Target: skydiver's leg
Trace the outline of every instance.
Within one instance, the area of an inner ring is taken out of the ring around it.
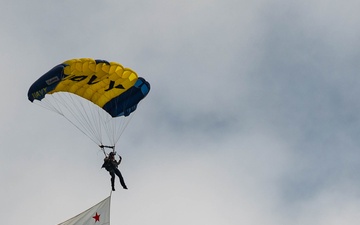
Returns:
[[[115,173],[113,171],[109,171],[109,173],[111,176],[111,182],[112,190],[115,191],[114,180],[115,182]]]
[[[121,173],[117,168],[115,171],[115,172],[118,177],[119,177],[120,181],[121,184],[124,189],[127,189],[127,187]]]

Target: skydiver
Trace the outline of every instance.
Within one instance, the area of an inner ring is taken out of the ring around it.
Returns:
[[[122,158],[119,154],[119,160],[118,162],[115,158],[115,154],[114,152],[110,152],[108,156],[104,158],[104,162],[102,166],[102,168],[104,168],[108,171],[111,176],[111,182],[112,190],[115,191],[115,187],[114,183],[115,179],[115,174],[119,177],[120,181],[121,184],[124,189],[127,189],[127,187],[125,183],[121,173],[118,168],[118,166],[121,162],[122,160]]]

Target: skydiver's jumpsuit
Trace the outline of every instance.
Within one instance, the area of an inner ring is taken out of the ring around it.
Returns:
[[[115,179],[115,174],[119,177],[120,181],[121,184],[124,189],[127,189],[127,187],[125,183],[121,173],[118,168],[118,166],[121,162],[122,159],[121,156],[118,162],[115,159],[115,158],[106,157],[104,160],[104,164],[101,166],[103,167],[108,171],[111,176],[111,182],[112,190],[115,191],[115,187],[114,183]]]

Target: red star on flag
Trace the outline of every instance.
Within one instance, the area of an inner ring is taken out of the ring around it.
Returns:
[[[95,222],[99,221],[100,219],[100,215],[97,214],[97,211],[96,214],[96,215],[91,218],[94,218]]]

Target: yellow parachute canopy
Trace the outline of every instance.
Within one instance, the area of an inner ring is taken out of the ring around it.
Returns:
[[[96,60],[89,58],[80,58],[68,60],[56,66],[33,83],[28,92],[28,99],[46,108],[56,112],[63,116],[99,145],[107,144],[114,146],[129,121],[127,117],[136,110],[138,103],[147,95],[150,90],[150,84],[143,78],[137,76],[136,72],[128,68],[124,68],[121,64],[114,62],[110,62],[103,60]]]

